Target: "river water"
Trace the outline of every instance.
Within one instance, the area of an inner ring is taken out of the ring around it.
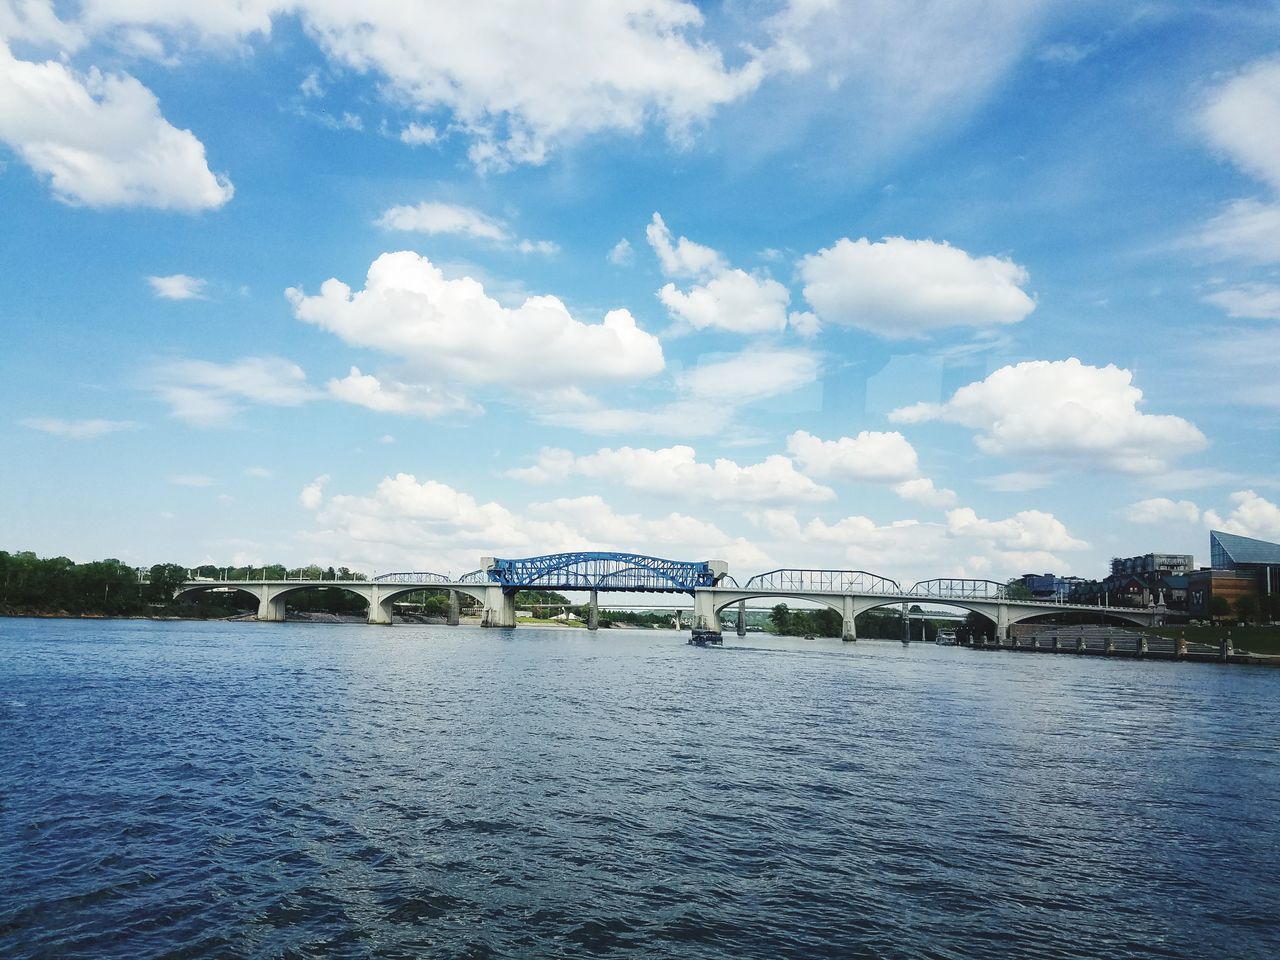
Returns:
[[[1280,670],[972,651],[926,645],[726,637],[724,649],[693,649],[676,632],[303,625],[0,620],[0,955],[7,957],[368,956],[391,957],[1084,957],[1273,958],[1280,955]]]

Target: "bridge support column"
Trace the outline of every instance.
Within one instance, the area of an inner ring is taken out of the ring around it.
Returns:
[[[854,599],[852,596],[844,596],[842,602],[842,640],[846,642],[853,642],[857,641],[856,626],[856,619]]]
[[[266,597],[264,588],[263,595],[260,599],[257,620],[267,622],[284,622],[286,618],[286,611],[284,601]]]
[[[1008,638],[1009,634],[1009,609],[1007,604],[1001,603],[997,607],[997,615],[995,636],[996,646],[1002,646]]]
[[[447,625],[454,626],[459,625],[460,619],[460,594],[455,590],[448,590],[448,596],[449,600],[447,618]]]
[[[373,583],[370,588],[367,623],[377,625],[392,625],[392,606],[389,598],[383,599],[381,587]]]
[[[500,584],[487,585],[481,623],[481,627],[514,628],[516,624],[514,594],[507,594]]]
[[[1220,640],[1220,660],[1227,661],[1234,652],[1232,639],[1229,632]]]
[[[678,631],[682,629],[682,612],[678,607],[674,612],[674,628]]]
[[[721,628],[718,614],[715,609],[715,595],[708,591],[700,590],[695,592],[692,631],[694,638],[703,637],[709,637],[716,638],[715,642],[719,642],[718,638],[721,636]]]
[[[910,626],[909,607],[907,602],[902,602],[902,631],[901,642],[904,644],[910,644]]]
[[[745,637],[746,633],[746,601],[739,601],[736,620],[736,635],[740,637]]]
[[[1149,645],[1147,635],[1143,634],[1139,638],[1136,644],[1136,653],[1139,658],[1145,657],[1149,652]]]
[[[588,631],[598,631],[599,625],[598,591],[593,588],[590,592],[588,608],[587,627]]]

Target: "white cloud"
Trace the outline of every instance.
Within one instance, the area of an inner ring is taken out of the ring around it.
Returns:
[[[739,504],[784,504],[827,501],[834,498],[834,492],[797,472],[791,460],[781,455],[770,456],[759,463],[745,466],[721,457],[711,463],[698,462],[694,448],[682,445],[661,449],[623,447],[617,449],[603,448],[593,454],[576,457],[567,450],[544,448],[532,467],[508,471],[508,476],[535,482],[562,480],[572,475],[582,476],[653,495],[689,501],[706,501]]]
[[[245,468],[243,472],[245,476],[260,479],[270,479],[273,475],[273,471],[267,468],[259,466],[251,466]]]
[[[892,488],[893,492],[903,499],[929,507],[944,509],[956,506],[958,502],[958,497],[954,490],[936,487],[931,479],[921,477],[896,483]]]
[[[1027,455],[1044,458],[1061,465],[1094,466],[1130,473],[1150,473],[1164,469],[1179,457],[1206,447],[1206,438],[1193,424],[1178,416],[1145,414],[1138,409],[1144,395],[1132,382],[1132,372],[1110,365],[1104,368],[1089,366],[1074,358],[1063,361],[1031,361],[1001,368],[984,379],[961,388],[944,404],[922,403],[892,411],[889,419],[903,424],[936,420],[959,424],[979,431],[975,443],[986,453],[998,455]]]
[[[24,41],[37,44],[54,44],[67,50],[79,49],[86,41],[80,25],[58,19],[53,0],[0,0],[0,42],[7,40]]]
[[[691,399],[724,404],[740,405],[790,393],[814,382],[822,369],[816,354],[803,349],[748,349],[736,354],[708,360],[681,374],[676,381],[680,390]]]
[[[320,79],[320,72],[318,68],[311,68],[299,85],[299,90],[305,98],[318,98],[323,96],[325,91]]]
[[[390,380],[382,380],[372,375],[362,373],[358,367],[352,366],[348,377],[329,380],[326,385],[328,392],[336,399],[380,412],[434,419],[454,414],[473,415],[482,412],[482,408],[465,397],[436,386],[425,384],[405,384]]]
[[[35,63],[16,59],[0,37],[0,137],[39,175],[48,180],[55,197],[67,203],[99,208],[136,206],[190,212],[219,208],[234,194],[230,180],[212,173],[207,166],[204,145],[189,131],[176,129],[162,117],[155,95],[131,76],[93,71],[80,76],[58,61]]]
[[[659,556],[694,559],[722,558],[755,570],[764,561],[761,552],[740,537],[731,537],[708,522],[674,512],[656,518],[617,512],[598,496],[567,498],[531,505],[521,514],[495,501],[483,502],[444,483],[402,473],[384,478],[369,496],[333,495],[323,502],[318,489],[305,505],[316,511],[317,530],[303,538],[324,547],[332,555],[376,566],[398,565],[458,574],[475,568],[481,555],[523,555],[587,549],[626,549]]]
[[[579,391],[560,391],[543,399],[535,416],[541,421],[596,434],[640,434],[690,438],[718,435],[728,428],[739,409],[752,403],[793,392],[814,382],[821,368],[816,355],[804,350],[773,350],[749,349],[733,355],[717,356],[679,374],[675,379],[674,400],[641,408],[610,407]]]
[[[299,504],[306,509],[314,511],[319,509],[323,501],[323,490],[331,478],[326,474],[318,477],[308,484],[304,486],[299,495]]]
[[[1201,123],[1209,142],[1226,154],[1239,168],[1280,191],[1280,59],[1253,63],[1213,92],[1200,114]]]
[[[613,246],[607,256],[607,260],[611,263],[617,266],[626,266],[631,264],[634,260],[634,251],[632,246],[627,238],[622,238]]]
[[[427,201],[411,206],[396,206],[386,210],[376,222],[384,228],[435,235],[442,234],[457,234],[474,238],[506,243],[511,239],[507,225],[472,208],[442,202]]]
[[[912,445],[898,432],[863,431],[855,437],[842,437],[834,441],[825,441],[804,431],[797,431],[788,438],[787,449],[807,474],[824,479],[838,479],[887,483],[898,483],[917,478],[919,473],[918,455]]]
[[[662,371],[665,362],[659,340],[641,329],[626,309],[611,310],[599,324],[584,323],[574,318],[559,299],[551,296],[532,296],[512,310],[488,296],[480,283],[468,277],[450,281],[427,259],[411,252],[381,254],[369,269],[364,290],[355,292],[335,278],[322,283],[319,295],[309,296],[294,287],[286,292],[299,319],[335,333],[346,342],[362,349],[375,349],[404,358],[417,380],[428,383],[440,378],[467,383],[493,383],[516,387],[561,387],[578,383],[636,381]]]
[[[410,123],[401,130],[399,138],[403,143],[413,146],[428,145],[436,142],[440,138],[434,126],[428,124]]]
[[[705,284],[695,285],[686,294],[669,282],[658,293],[658,298],[667,308],[673,318],[687,324],[695,330],[718,329],[745,334],[777,332],[785,328],[790,294],[783,285],[769,278],[752,276],[739,268],[721,272]]]
[[[765,275],[755,275],[731,267],[722,253],[681,236],[673,242],[672,234],[660,215],[655,212],[645,234],[658,257],[663,273],[669,276],[693,278],[700,280],[685,293],[669,282],[656,293],[674,320],[695,330],[720,329],[746,334],[778,332],[786,327],[790,294],[786,287]],[[808,327],[806,318],[802,316],[800,321]]]
[[[964,251],[944,243],[891,237],[878,241],[840,239],[833,246],[802,258],[799,265],[805,297],[822,323],[854,327],[891,339],[916,338],[945,327],[991,327],[1021,322],[1035,307],[1035,302],[1021,287],[1029,280],[1025,269],[1009,260],[990,256],[974,258]]]
[[[67,439],[78,440],[93,439],[113,433],[138,429],[140,425],[134,421],[102,419],[67,420],[55,418],[30,418],[19,421],[22,426]]]
[[[1130,504],[1123,512],[1124,518],[1134,524],[1163,524],[1180,522],[1194,524],[1199,522],[1201,514],[1196,504],[1186,500],[1175,501],[1171,499],[1162,497],[1146,499]]]
[[[1233,492],[1229,498],[1233,505],[1231,512],[1225,517],[1213,510],[1206,510],[1203,517],[1205,525],[1212,529],[1263,540],[1280,541],[1280,506],[1260,496],[1251,490]]]
[[[1053,476],[1042,472],[1026,471],[1012,471],[990,477],[982,478],[979,482],[991,489],[1000,492],[1027,492],[1044,488],[1053,482]]]
[[[646,236],[658,259],[663,272],[667,276],[689,278],[708,278],[726,270],[729,266],[723,255],[714,249],[694,242],[682,236],[673,242],[672,234],[659,213],[655,212],[646,230]]]
[[[953,535],[991,541],[1006,549],[1038,551],[1081,550],[1089,548],[1087,543],[1071,536],[1064,524],[1051,514],[1036,510],[1021,511],[1006,519],[990,520],[980,518],[972,508],[957,508],[947,512],[947,529]]]
[[[1204,297],[1206,301],[1222,308],[1230,316],[1236,318],[1263,319],[1280,319],[1280,285],[1257,283],[1251,283],[1240,286],[1216,291]]]
[[[193,299],[204,299],[203,292],[207,282],[203,279],[193,277],[183,274],[177,274],[166,276],[150,276],[146,278],[157,298],[179,301]]]
[[[225,425],[244,409],[245,402],[277,406],[297,406],[317,397],[317,392],[307,384],[304,371],[292,362],[276,357],[246,357],[227,364],[198,360],[177,360],[158,365],[148,373],[146,386],[170,407],[172,417],[200,427]]]
[[[1268,203],[1253,199],[1241,199],[1231,202],[1223,212],[1210,220],[1194,238],[1194,242],[1213,251],[1221,257],[1236,258],[1252,263],[1268,264],[1280,262],[1280,203]]]
[[[471,160],[483,168],[542,162],[555,147],[601,131],[637,132],[656,121],[678,140],[721,106],[754,91],[765,73],[760,57],[749,51],[744,65],[727,69],[720,49],[702,37],[703,16],[695,5],[681,0],[636,0],[622,5],[610,0],[584,0],[553,16],[539,5],[507,0],[483,4],[408,4],[376,0],[358,5],[330,0],[238,0],[234,3],[193,4],[185,0],[89,0],[84,20],[102,33],[122,24],[164,28],[187,41],[195,35],[223,43],[270,31],[272,18],[294,14],[332,61],[355,72],[380,74],[387,99],[428,113],[450,111],[453,127],[472,137]]]

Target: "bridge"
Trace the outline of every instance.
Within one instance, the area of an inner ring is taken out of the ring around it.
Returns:
[[[797,600],[833,609],[841,615],[843,639],[856,640],[856,617],[876,608],[900,606],[907,615],[912,604],[942,604],[982,615],[995,625],[997,639],[1007,638],[1012,624],[1052,614],[1086,611],[1144,625],[1154,622],[1162,609],[1071,604],[1058,601],[1014,599],[1006,584],[981,579],[947,578],[923,580],[906,589],[892,579],[861,570],[781,568],[752,576],[740,585],[729,573],[725,561],[679,561],[628,553],[584,551],[516,559],[483,558],[481,568],[458,577],[426,571],[389,573],[369,580],[188,580],[177,589],[174,597],[228,589],[248,593],[258,601],[258,620],[285,621],[287,598],[307,589],[341,589],[362,597],[368,604],[368,623],[390,625],[396,599],[424,590],[446,590],[450,598],[448,623],[458,624],[462,594],[480,601],[482,627],[516,627],[515,594],[522,590],[589,591],[588,629],[599,626],[599,593],[606,592],[683,594],[692,597],[692,635],[695,640],[717,643],[721,635],[721,613],[730,607],[737,607],[737,633],[745,633],[745,611],[748,600]]]

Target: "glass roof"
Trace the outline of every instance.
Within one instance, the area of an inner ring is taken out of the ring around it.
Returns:
[[[1215,546],[1225,553],[1233,564],[1280,564],[1280,544],[1217,531],[1210,531],[1211,552],[1216,553]]]

